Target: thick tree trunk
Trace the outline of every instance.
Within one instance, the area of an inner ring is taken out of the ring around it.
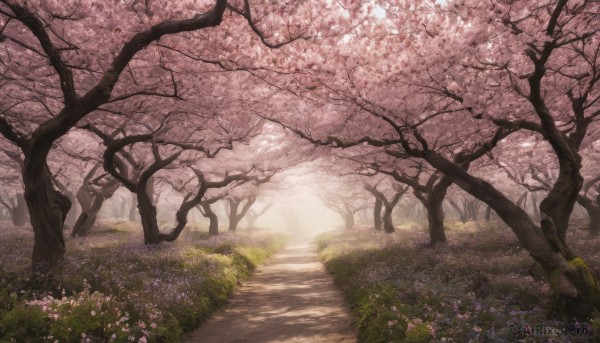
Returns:
[[[440,187],[434,191],[433,190],[425,194],[415,192],[416,197],[420,200],[427,213],[428,227],[430,235],[430,245],[434,246],[439,243],[446,243],[447,239],[445,234],[444,221],[443,201],[448,187],[452,183],[450,183],[445,187]]]
[[[84,209],[78,218],[76,222],[73,227],[71,235],[72,237],[81,236],[87,236],[92,228],[96,221],[97,215],[101,208],[105,199],[100,196],[95,196],[91,204]]]
[[[583,179],[580,174],[579,169],[575,169],[572,162],[559,157],[560,168],[558,178],[553,187],[546,197],[540,202],[541,228],[551,236],[556,236],[560,242],[561,249],[569,249],[566,245],[566,234],[570,217],[580,191],[583,185]]]
[[[228,231],[231,232],[236,232],[239,221],[237,218],[230,218],[229,222]]]
[[[395,232],[395,228],[394,227],[392,218],[393,206],[392,208],[388,208],[386,207],[382,218],[383,220],[383,228],[385,233],[391,233]]]
[[[71,234],[72,237],[81,236],[87,236],[96,221],[97,215],[101,209],[106,199],[111,198],[119,187],[119,182],[114,179],[104,184],[102,189],[97,190],[89,184],[85,184],[77,191],[77,199],[82,209],[82,212],[73,226]]]
[[[54,269],[60,265],[64,257],[65,245],[63,234],[64,221],[71,206],[69,199],[53,187],[51,175],[45,161],[52,144],[43,144],[38,144],[32,147],[29,153],[25,155],[25,162],[23,170],[23,180],[25,188],[25,200],[27,204],[34,233],[34,243],[32,259],[32,270],[35,278],[45,278],[51,275]]]
[[[202,207],[204,212],[202,213],[205,217],[209,219],[209,234],[212,235],[217,235],[219,234],[218,221],[218,217],[211,207],[210,204],[202,204]]]
[[[155,206],[154,206],[151,198],[145,190],[145,186],[142,191],[137,191],[137,196],[138,208],[142,225],[144,236],[144,244],[157,244],[161,242],[160,237],[160,230],[158,226],[157,219],[157,211]]]
[[[381,218],[382,206],[383,204],[381,199],[377,197],[375,197],[375,202],[373,210],[374,226],[375,230],[377,231],[381,231],[383,227],[382,216]]]
[[[239,221],[239,219],[237,216],[239,204],[239,202],[235,201],[230,201],[229,204],[229,220],[228,231],[231,232],[236,232]]]
[[[549,282],[552,287],[556,313],[564,316],[569,320],[573,317],[584,319],[588,319],[600,309],[600,287],[598,281],[584,261],[572,253],[564,243],[559,240],[556,231],[550,231],[554,227],[545,222],[553,221],[551,217],[547,216],[548,207],[542,208],[542,229],[536,226],[527,213],[487,182],[468,174],[457,165],[435,152],[429,151],[423,156],[433,167],[439,170],[452,179],[454,183],[492,208],[517,236],[522,245],[547,273]],[[547,201],[546,205],[553,205],[553,201]],[[570,192],[570,188],[566,187],[565,191]]]
[[[443,201],[443,197],[431,196],[426,205],[424,204],[427,211],[427,216],[429,228],[430,236],[430,244],[433,246],[439,243],[446,243],[447,239],[445,234],[444,223],[444,214],[442,206]]]

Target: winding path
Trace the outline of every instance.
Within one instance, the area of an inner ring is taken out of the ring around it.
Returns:
[[[299,238],[271,258],[265,265],[261,266],[250,280],[240,287],[227,305],[198,329],[184,336],[186,343],[294,342],[310,343],[315,342],[356,342],[356,333],[353,328],[351,315],[332,279],[326,272],[316,253],[312,238]]]

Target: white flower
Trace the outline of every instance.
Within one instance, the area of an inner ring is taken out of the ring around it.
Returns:
[[[95,316],[96,314],[96,313],[93,309],[91,312],[91,316]]]

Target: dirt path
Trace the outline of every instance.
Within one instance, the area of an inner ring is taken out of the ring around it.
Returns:
[[[227,305],[198,329],[185,337],[186,343],[255,342],[356,342],[356,334],[352,326],[352,319],[339,291],[334,285],[331,277],[327,274],[319,260],[311,238],[296,239],[280,252],[274,255],[264,266],[260,267],[254,276],[238,290]]]

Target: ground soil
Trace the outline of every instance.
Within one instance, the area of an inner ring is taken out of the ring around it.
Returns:
[[[349,310],[331,277],[325,270],[323,264],[319,261],[312,238],[307,237],[294,240],[257,270],[253,277],[240,287],[227,305],[198,329],[186,335],[185,342],[191,343],[208,342],[212,343],[271,342],[300,342],[304,343],[323,342],[356,342],[356,335]]]

